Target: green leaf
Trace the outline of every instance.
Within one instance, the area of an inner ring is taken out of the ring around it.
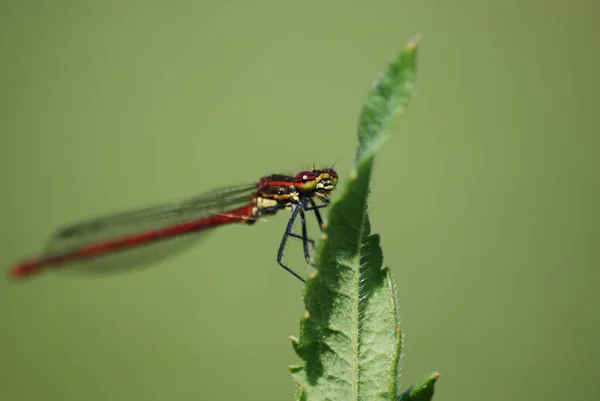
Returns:
[[[365,104],[362,110],[358,126],[358,137],[359,141],[357,157],[357,161],[365,159],[371,159],[389,137],[397,116],[403,114],[411,98],[411,94],[416,80],[416,65],[417,47],[421,37],[417,34],[408,44],[388,65],[387,69],[379,75],[369,93]]]
[[[305,287],[305,300],[306,311],[301,321],[300,339],[292,338],[292,345],[303,363],[290,369],[299,387],[298,400],[396,400],[398,371],[402,341],[394,286],[389,269],[383,267],[383,257],[378,234],[371,234],[367,210],[367,202],[374,155],[390,135],[394,118],[403,111],[408,104],[416,77],[416,54],[418,39],[414,38],[407,47],[393,58],[387,68],[378,78],[369,93],[359,121],[358,130],[359,143],[355,166],[341,195],[331,205],[328,225],[317,250],[316,263],[317,270],[310,275]]]
[[[439,372],[434,372],[423,379],[415,385],[410,388],[398,397],[396,401],[429,401],[432,399],[434,391],[434,386],[439,376]]]

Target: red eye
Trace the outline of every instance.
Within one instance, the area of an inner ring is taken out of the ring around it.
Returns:
[[[298,184],[302,184],[307,182],[316,180],[316,177],[314,173],[310,171],[305,171],[298,173],[294,178],[294,183]]]
[[[299,191],[309,191],[314,190],[317,184],[316,177],[314,173],[310,171],[304,171],[297,174],[294,178],[294,184]]]

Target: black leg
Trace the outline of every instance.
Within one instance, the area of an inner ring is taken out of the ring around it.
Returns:
[[[282,263],[283,254],[287,240],[291,233],[293,228],[293,225],[299,213],[302,209],[302,205],[294,204],[291,215],[289,219],[283,236],[278,250],[277,259],[278,264],[287,271],[295,277],[304,283],[306,281],[294,271]]]
[[[313,198],[305,197],[300,204],[292,204],[292,211],[279,247],[277,255],[277,261],[279,265],[295,277],[304,283],[306,281],[294,271],[285,265],[282,261],[285,248],[289,237],[300,239],[303,241],[303,249],[306,262],[314,267],[310,259],[309,242],[314,249],[315,244],[314,240],[308,238],[305,211],[313,211],[321,230],[324,224],[323,219],[318,209],[323,208],[328,206],[330,202],[326,199],[321,199],[324,205],[317,205]],[[292,232],[294,223],[298,217],[300,215],[302,234],[299,235]],[[271,208],[265,209],[265,211],[274,212],[283,207],[279,205]]]
[[[319,227],[322,231],[324,223],[321,215],[318,209],[326,207],[329,205],[329,201],[324,200],[322,201],[326,203],[322,205],[316,205],[316,204],[313,198],[309,198],[308,201],[310,202],[311,206],[309,207],[305,207],[305,210],[310,210],[314,212],[316,218],[319,225]]]
[[[300,208],[300,219],[302,232],[302,236],[303,248],[305,259],[308,264],[312,265],[310,258],[310,255],[308,243],[308,238],[306,222],[305,216],[305,212],[303,208]]]
[[[290,233],[289,236],[294,238],[304,240],[304,239],[309,243],[310,243],[313,249],[316,247],[315,241],[310,238],[305,238],[300,235],[294,233]]]
[[[261,214],[265,215],[263,214],[269,215],[274,214],[279,210],[284,209],[286,206],[283,204],[277,204],[277,205],[269,207],[264,207],[266,208],[261,209]]]

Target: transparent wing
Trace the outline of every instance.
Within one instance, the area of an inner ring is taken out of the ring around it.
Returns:
[[[107,215],[59,228],[48,241],[41,259],[54,255],[64,255],[85,247],[112,241],[141,233],[157,231],[176,225],[192,221],[197,221],[210,216],[221,215],[250,203],[252,194],[257,184],[243,186],[222,188],[183,201],[149,207],[137,210]],[[128,248],[116,249],[91,258],[69,260],[65,265],[71,267],[77,266],[80,270],[90,272],[103,272],[125,270],[130,267],[136,267],[160,261],[194,244],[202,237],[206,230],[196,230],[185,234],[169,237]]]

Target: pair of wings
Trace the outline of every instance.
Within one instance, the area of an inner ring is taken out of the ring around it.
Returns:
[[[256,189],[256,184],[221,188],[186,200],[103,216],[59,228],[50,237],[40,258],[45,258],[55,255],[64,255],[84,247],[147,232],[162,230],[168,227],[221,214],[249,204],[253,193]],[[203,231],[194,231],[186,235],[180,235],[149,244],[107,253],[93,258],[70,261],[67,266],[86,272],[102,272],[123,271],[127,268],[150,264],[164,259],[190,246],[203,237]]]

